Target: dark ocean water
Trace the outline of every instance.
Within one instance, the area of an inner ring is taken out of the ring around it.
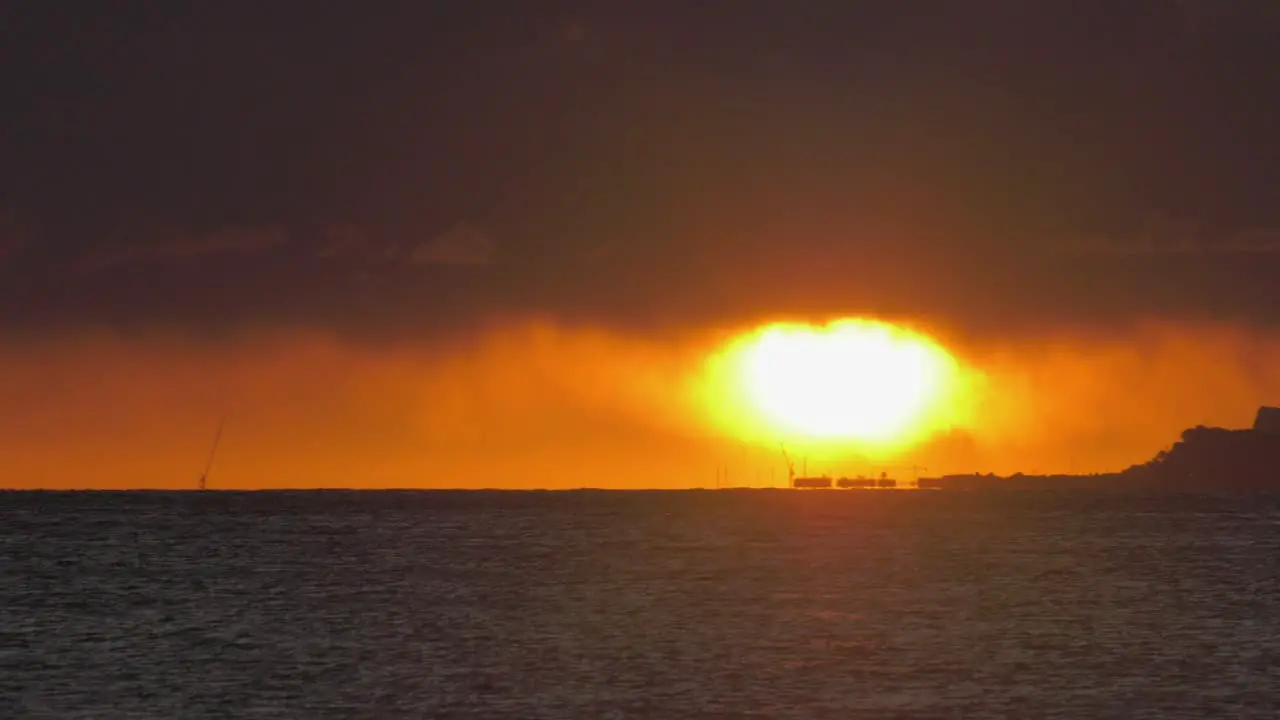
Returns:
[[[614,492],[0,494],[0,718],[679,718],[1248,718],[1280,717],[1280,499],[1071,493],[829,492]]]

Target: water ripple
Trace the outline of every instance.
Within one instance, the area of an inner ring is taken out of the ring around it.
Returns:
[[[0,717],[31,718],[574,718],[633,717],[690,718],[1009,718],[1271,718],[1280,708],[1280,576],[1275,571],[1280,503],[1272,498],[1184,498],[1038,493],[587,493],[489,493],[3,494],[0,507]]]

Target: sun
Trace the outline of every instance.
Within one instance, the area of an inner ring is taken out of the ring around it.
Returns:
[[[730,380],[741,410],[755,416],[754,433],[770,435],[775,439],[842,440],[881,445],[897,443],[918,432],[945,395],[955,370],[955,360],[945,349],[927,337],[887,323],[869,320],[842,320],[823,326],[772,324],[739,339],[729,351]]]

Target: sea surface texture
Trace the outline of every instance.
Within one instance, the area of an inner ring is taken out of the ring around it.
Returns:
[[[0,718],[956,718],[1280,718],[1280,499],[1264,497],[1207,497],[1088,493],[831,491],[587,492],[424,492],[0,494]]]

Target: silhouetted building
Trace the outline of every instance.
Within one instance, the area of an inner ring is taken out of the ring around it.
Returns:
[[[1269,435],[1280,435],[1280,407],[1263,406],[1258,409],[1253,426],[1254,431]]]

